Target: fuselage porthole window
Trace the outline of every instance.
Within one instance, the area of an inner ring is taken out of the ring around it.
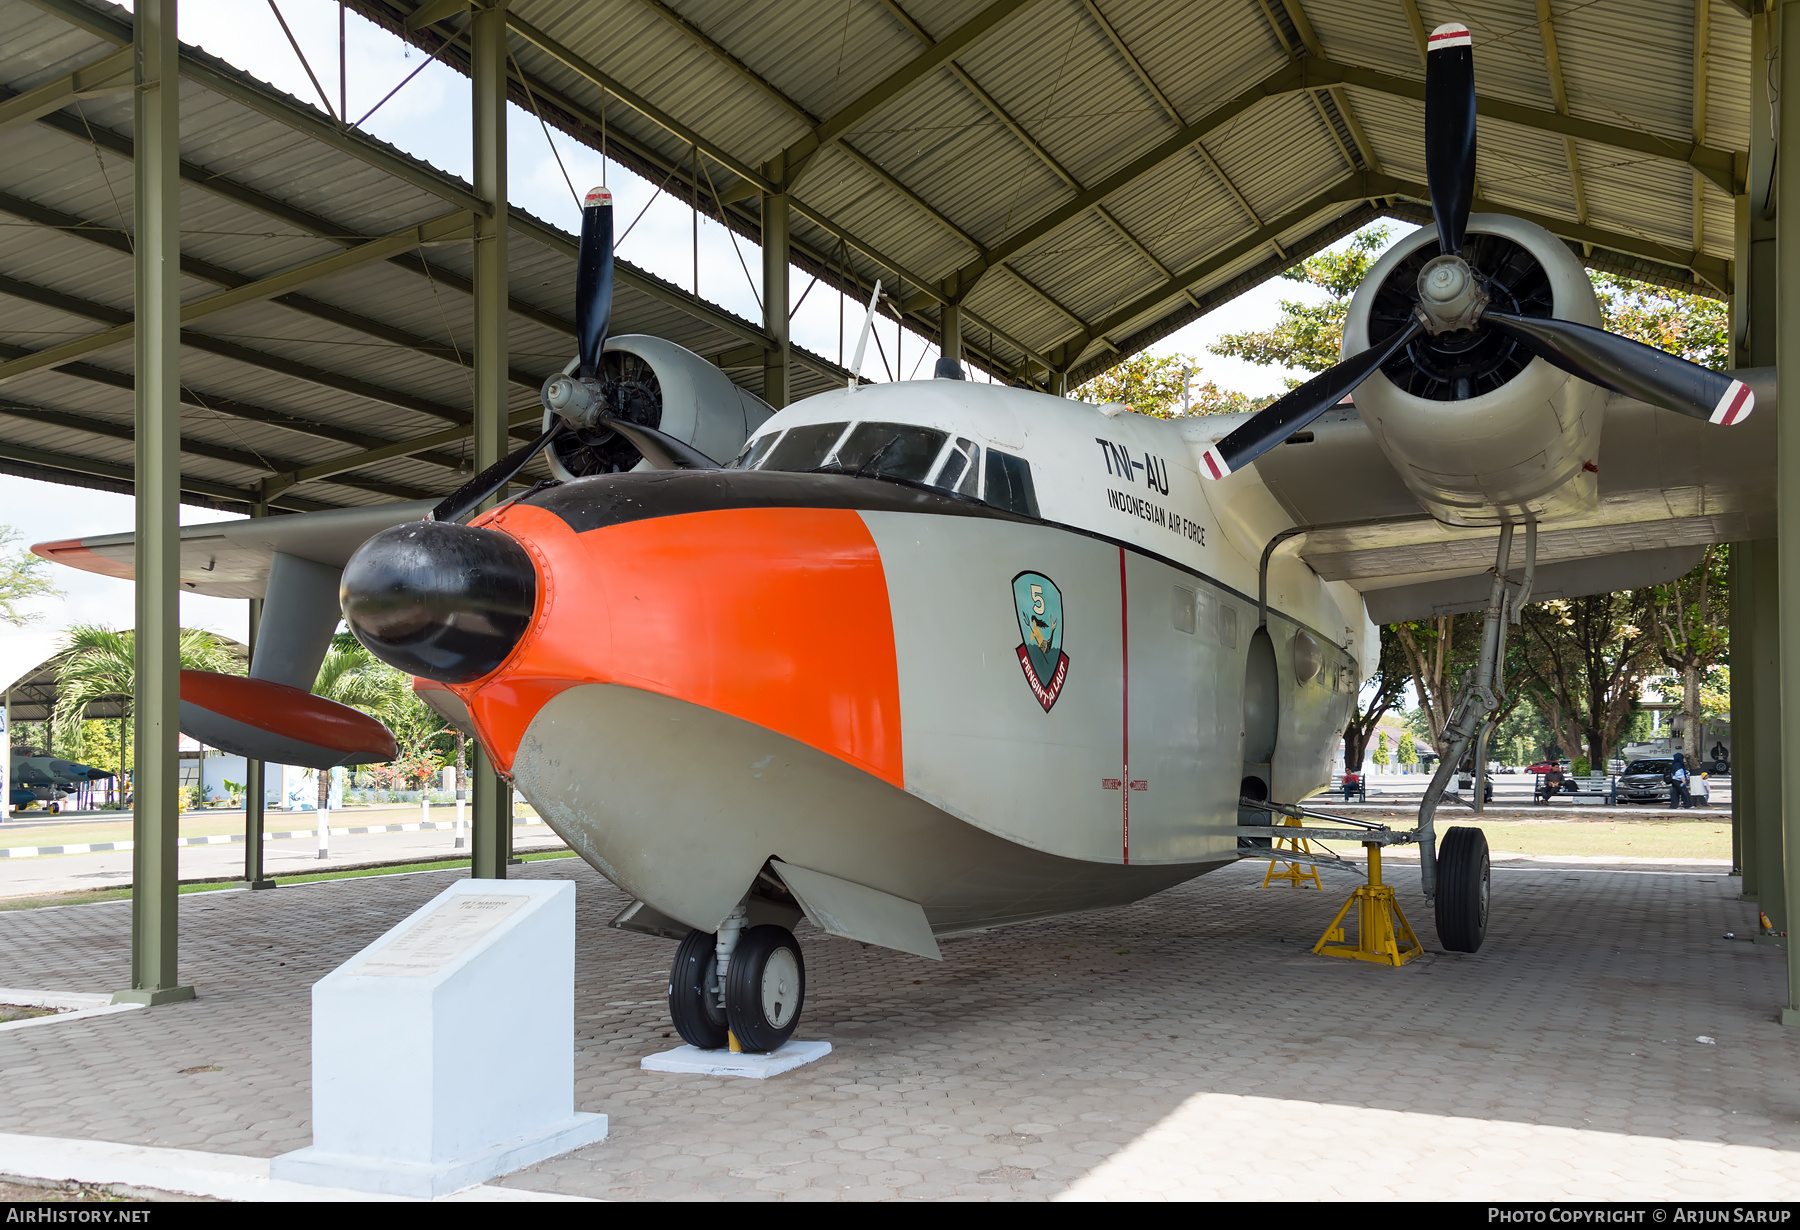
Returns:
[[[983,500],[988,504],[1036,519],[1041,518],[1029,463],[1023,458],[988,448]]]

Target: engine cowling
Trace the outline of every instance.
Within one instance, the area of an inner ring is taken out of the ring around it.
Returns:
[[[1606,391],[1555,368],[1496,330],[1477,329],[1419,336],[1358,388],[1354,398],[1363,419],[1406,484],[1433,515],[1453,525],[1489,525],[1524,513],[1539,516],[1587,511],[1597,507],[1597,465]],[[1483,280],[1497,309],[1529,316],[1551,316],[1599,327],[1600,308],[1586,272],[1562,241],[1536,225],[1507,215],[1472,214],[1464,255]],[[1373,267],[1351,302],[1344,329],[1343,354],[1356,354],[1400,327],[1412,305],[1419,268],[1439,253],[1436,228],[1428,225],[1397,242]]]
[[[673,342],[647,335],[622,335],[606,340],[598,374],[607,415],[671,434],[721,463],[734,457],[753,431],[774,412],[768,404],[734,384],[717,366]],[[633,469],[643,460],[634,446],[608,427],[598,426],[564,434],[545,451],[551,472],[562,480]],[[545,407],[543,424],[548,430],[553,412]],[[573,359],[563,373],[573,375],[579,363]]]

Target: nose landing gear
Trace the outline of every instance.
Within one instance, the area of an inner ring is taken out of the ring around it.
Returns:
[[[719,942],[722,936],[728,939],[743,920],[736,913],[721,930],[721,937],[694,930],[682,941],[670,970],[669,1001],[670,1016],[683,1041],[699,1049],[768,1053],[780,1049],[793,1036],[804,1003],[805,967],[799,944],[790,931],[778,925],[762,925],[742,930],[728,946]]]

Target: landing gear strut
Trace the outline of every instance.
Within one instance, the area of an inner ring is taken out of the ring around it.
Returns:
[[[1480,830],[1456,827],[1446,834],[1443,855],[1443,889],[1440,893],[1438,859],[1434,836],[1435,809],[1443,798],[1465,803],[1478,814],[1483,810],[1487,743],[1504,700],[1501,679],[1506,623],[1517,622],[1534,586],[1536,522],[1527,519],[1524,573],[1520,581],[1509,577],[1514,526],[1509,523],[1501,526],[1492,588],[1486,605],[1482,650],[1477,666],[1466,679],[1445,732],[1449,743],[1421,802],[1417,835],[1420,848],[1422,888],[1427,901],[1435,905],[1440,942],[1450,951],[1475,952],[1485,936],[1489,883],[1487,842]],[[1449,782],[1473,744],[1476,784],[1468,801],[1447,792]]]

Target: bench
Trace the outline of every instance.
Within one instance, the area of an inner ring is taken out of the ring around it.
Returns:
[[[1585,777],[1570,779],[1576,788],[1573,792],[1565,792],[1564,798],[1572,805],[1610,805],[1616,802],[1613,780],[1606,774],[1591,774]]]

